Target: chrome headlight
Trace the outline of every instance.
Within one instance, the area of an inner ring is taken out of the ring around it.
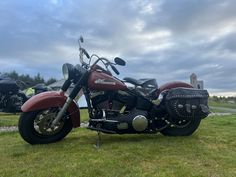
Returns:
[[[72,64],[66,63],[64,64],[63,64],[62,68],[62,72],[65,80],[69,80],[68,79],[70,80],[74,78],[76,73],[75,72],[74,66]]]

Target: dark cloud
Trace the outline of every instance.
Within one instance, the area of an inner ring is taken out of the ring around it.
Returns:
[[[205,86],[212,91],[221,91],[236,92],[236,61],[235,57],[236,43],[236,19],[235,2],[232,0],[183,0],[173,1],[163,0],[159,1],[149,0],[136,0],[128,1],[110,0],[72,1],[58,0],[41,1],[35,0],[11,0],[0,2],[0,63],[3,67],[0,72],[9,71],[14,69],[22,73],[30,73],[35,74],[39,72],[46,77],[53,76],[59,78],[61,77],[61,65],[65,62],[78,63],[78,49],[77,38],[82,34],[85,39],[85,46],[89,52],[110,58],[117,56],[124,58],[127,62],[127,67],[118,67],[121,71],[121,77],[127,76],[140,77],[151,77],[156,78],[160,84],[173,80],[177,80],[188,81],[190,73],[194,72],[198,75],[200,79],[205,81]]]

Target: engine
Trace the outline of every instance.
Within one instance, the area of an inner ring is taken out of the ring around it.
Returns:
[[[95,114],[96,114],[95,118],[90,120],[89,129],[99,130],[108,133],[120,133],[118,134],[127,133],[135,133],[144,132],[148,127],[149,123],[147,117],[148,115],[146,110],[137,109],[138,104],[137,97],[134,96],[124,91],[116,91],[118,92],[110,91],[112,92],[106,91],[107,92],[101,91],[103,92],[93,92],[91,95],[92,104],[95,109]]]
[[[128,93],[124,91],[116,91],[118,92],[110,91],[100,91],[96,92],[92,92],[91,95],[92,104],[95,109],[100,110],[107,110],[119,112],[125,107],[131,108],[135,106],[136,100],[136,98]]]

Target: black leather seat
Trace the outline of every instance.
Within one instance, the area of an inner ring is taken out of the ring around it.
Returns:
[[[123,80],[127,82],[137,86],[141,86],[143,83],[140,81],[136,79],[128,77],[125,77]]]
[[[126,76],[123,80],[136,86],[147,87],[155,87],[153,88],[157,87],[157,84],[156,79],[151,78],[139,79],[138,80],[133,78],[127,77]]]

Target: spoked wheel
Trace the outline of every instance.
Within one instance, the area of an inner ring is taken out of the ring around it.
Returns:
[[[62,139],[71,131],[72,127],[72,123],[70,118],[68,114],[66,113],[63,119],[56,125],[52,129],[51,124],[55,118],[60,109],[61,108],[51,108],[47,109],[33,112],[22,113],[20,117],[18,126],[20,134],[25,141],[31,144],[43,144],[52,143],[58,141]]]
[[[184,120],[172,119],[173,123],[177,126],[173,127],[168,127],[162,130],[161,133],[166,136],[188,136],[193,134],[199,126],[201,121],[201,118],[197,117],[195,117],[191,120]]]

